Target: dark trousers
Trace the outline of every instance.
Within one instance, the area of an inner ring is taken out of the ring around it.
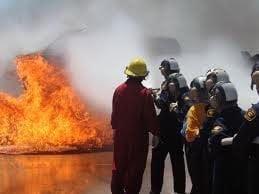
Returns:
[[[188,155],[189,159],[189,171],[192,183],[192,187],[191,192],[190,194],[211,194],[212,186],[212,171],[213,173],[212,166],[212,161],[209,156],[207,147],[206,143],[202,142],[199,138],[189,145],[189,151]]]
[[[185,168],[183,152],[183,144],[175,146],[173,145],[169,145],[165,143],[160,143],[157,147],[152,149],[151,171],[151,191],[154,193],[160,193],[162,189],[164,172],[165,162],[166,157],[168,153],[169,153],[172,166],[173,176],[174,187],[174,191],[177,193],[185,193],[185,187],[186,181],[185,172]]]
[[[248,169],[248,193],[251,194],[259,194],[259,181],[258,183],[259,177],[259,145],[257,144],[252,144],[251,147],[251,153],[249,158]]]
[[[213,194],[247,194],[247,183],[246,185],[247,177],[247,162],[239,160],[238,158],[234,157],[234,156],[231,151],[223,151],[223,153],[217,154],[215,158],[214,164],[213,179]]]
[[[186,160],[188,173],[190,174],[191,162],[191,147],[190,142],[189,144],[186,140],[184,143],[184,148]]]

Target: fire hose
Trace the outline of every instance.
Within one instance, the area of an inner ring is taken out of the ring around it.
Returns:
[[[71,35],[74,34],[85,32],[86,28],[87,27],[82,27],[84,28],[80,28],[67,31],[60,35],[55,39],[44,49],[42,50],[46,50],[48,49],[58,41],[65,38],[66,37]]]

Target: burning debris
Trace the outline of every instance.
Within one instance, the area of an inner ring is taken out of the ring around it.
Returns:
[[[70,85],[66,73],[62,67],[53,65],[39,53],[16,57],[17,73],[24,88],[24,92],[17,98],[11,96],[5,93],[0,93],[0,153],[12,154],[29,153],[53,153],[67,152],[90,151],[103,148],[111,143],[112,138],[109,124],[102,119],[94,118],[89,115],[85,105],[76,94],[75,90]]]

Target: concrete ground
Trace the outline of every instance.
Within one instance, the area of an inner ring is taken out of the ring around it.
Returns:
[[[101,153],[82,154],[64,155],[20,155],[16,156],[6,155],[0,155],[0,193],[3,194],[99,194],[110,193],[111,164],[112,160],[112,152],[105,152]],[[166,162],[166,166],[164,180],[164,185],[162,194],[172,194],[173,192],[171,165],[169,163],[169,156]],[[149,158],[147,163],[147,167],[144,176],[141,194],[148,194],[150,189],[150,162],[151,154],[149,154]],[[189,177],[187,177],[187,192],[189,192],[191,186]]]

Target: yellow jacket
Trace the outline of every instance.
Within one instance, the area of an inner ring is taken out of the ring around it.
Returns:
[[[206,108],[207,104],[205,103],[196,103],[198,104],[194,104],[189,110],[187,114],[187,121],[186,136],[186,140],[189,142],[193,142],[198,135],[199,135],[199,131],[201,130],[206,119]]]

